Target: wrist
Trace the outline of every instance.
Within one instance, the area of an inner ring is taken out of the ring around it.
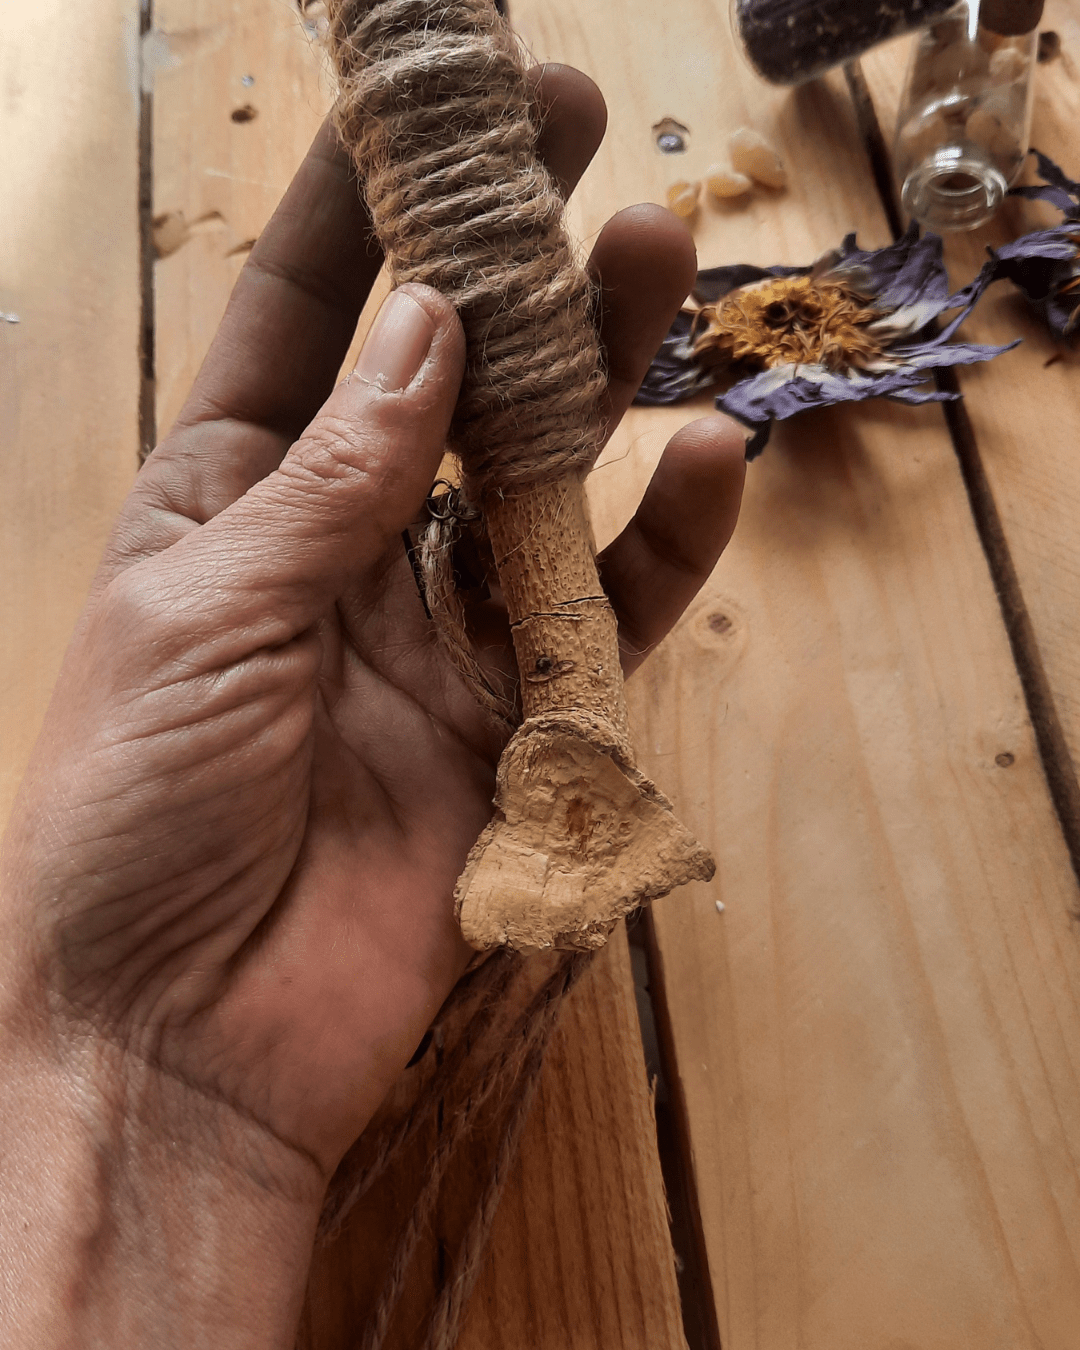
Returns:
[[[211,1347],[220,1350],[292,1347],[324,1182],[314,1165],[227,1108],[139,1063],[134,1065],[94,1036],[45,1036],[22,1016],[0,1016],[0,1266],[5,1272],[4,1298],[0,1299],[0,1344],[34,1345],[42,1350],[127,1350]]]

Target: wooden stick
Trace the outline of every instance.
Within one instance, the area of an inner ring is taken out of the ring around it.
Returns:
[[[434,286],[455,301],[467,339],[466,367],[452,432],[468,500],[483,508],[513,629],[525,719],[499,763],[494,819],[471,853],[455,894],[464,936],[482,950],[503,943],[520,949],[599,946],[622,914],[688,880],[712,875],[712,859],[675,820],[668,803],[637,770],[628,738],[616,622],[598,579],[582,484],[603,440],[599,404],[605,382],[600,347],[591,319],[592,287],[564,232],[562,197],[536,153],[538,127],[521,51],[489,0],[331,0],[329,44],[342,83],[336,121],[361,175],[374,226],[396,285],[409,280]],[[464,627],[444,625],[443,639],[467,682],[476,665],[462,648]],[[449,573],[446,545],[429,570]]]
[[[571,474],[519,497],[486,502],[485,515],[509,612],[521,681],[524,722],[508,746],[499,765],[494,818],[473,848],[456,891],[457,910],[465,939],[482,949],[505,943],[521,951],[554,946],[586,949],[601,946],[617,921],[637,906],[693,879],[710,879],[714,861],[675,818],[669,802],[637,769],[629,741],[616,618],[599,582],[581,477]]]

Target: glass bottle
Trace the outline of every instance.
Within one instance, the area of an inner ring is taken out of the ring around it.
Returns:
[[[1028,147],[1041,0],[969,0],[963,0],[918,36],[910,61],[898,118],[894,156],[905,211],[935,231],[974,229],[991,219],[1022,166]]]
[[[743,51],[755,71],[768,81],[785,86],[803,83],[865,53],[875,45],[926,25],[936,16],[950,10],[956,0],[731,0],[731,26]]]

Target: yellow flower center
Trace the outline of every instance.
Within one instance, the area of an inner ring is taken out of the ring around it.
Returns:
[[[737,367],[749,373],[787,364],[820,364],[836,371],[865,365],[881,355],[881,346],[865,328],[881,315],[842,284],[803,276],[777,279],[736,290],[714,305],[702,307],[696,319],[692,340],[694,355],[712,364]]]

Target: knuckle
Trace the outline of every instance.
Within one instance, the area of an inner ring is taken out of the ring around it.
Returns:
[[[111,579],[103,592],[95,617],[99,631],[110,638],[136,637],[140,646],[155,644],[175,622],[177,601],[153,570],[142,564],[136,564],[122,570]]]
[[[305,432],[283,464],[281,468],[294,470],[301,476],[328,483],[344,480],[353,481],[370,477],[370,450],[355,424],[344,418],[324,413]]]

